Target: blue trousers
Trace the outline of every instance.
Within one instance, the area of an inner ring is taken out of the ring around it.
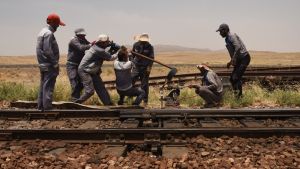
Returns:
[[[40,87],[38,97],[38,109],[41,110],[48,110],[52,109],[52,103],[53,93],[56,81],[56,79],[59,73],[59,70],[54,68],[50,68],[46,71],[40,70],[41,77],[40,80]]]
[[[71,65],[67,64],[66,67],[67,73],[71,86],[71,91],[72,89],[71,93],[72,101],[74,101],[80,98],[80,94],[83,89],[83,85],[81,81],[80,77],[78,73],[78,66],[74,65]]]
[[[230,76],[230,81],[233,89],[235,93],[238,97],[242,96],[242,84],[243,84],[242,80],[242,76],[243,76],[246,69],[249,64],[251,59],[249,53],[248,55],[240,57],[237,58],[237,62]]]
[[[100,78],[100,73],[92,74],[90,74],[86,72],[83,70],[79,69],[78,72],[83,84],[84,90],[84,92],[80,98],[75,101],[77,103],[82,103],[92,96],[94,94],[95,90],[97,94],[104,105],[112,105],[112,102],[109,94],[107,90],[106,89],[101,77]]]

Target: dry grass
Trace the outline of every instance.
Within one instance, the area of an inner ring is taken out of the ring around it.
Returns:
[[[156,59],[164,63],[169,64],[192,64],[205,63],[221,65],[225,65],[229,59],[229,57],[226,51],[220,51],[218,52],[169,52],[157,53]],[[34,67],[22,68],[17,66],[14,68],[8,68],[0,67],[0,81],[21,83],[27,86],[38,85],[40,76],[38,68]],[[267,65],[299,65],[300,61],[300,53],[286,53],[264,52],[251,51],[252,58],[251,63],[252,66]],[[0,56],[0,65],[20,65],[37,64],[36,57],[34,56]],[[113,72],[112,62],[106,62],[103,64],[107,65],[102,68],[102,72],[101,77],[105,80],[115,80],[114,70]],[[151,76],[163,75],[167,75],[169,70],[167,68],[154,66],[151,72]],[[191,67],[187,65],[182,65],[177,67],[178,69],[178,74],[183,73],[191,73],[198,72],[196,68]],[[68,83],[68,80],[65,67],[61,67],[59,76],[57,80],[63,83]],[[61,64],[64,64],[66,61],[66,56],[62,56],[60,60]]]

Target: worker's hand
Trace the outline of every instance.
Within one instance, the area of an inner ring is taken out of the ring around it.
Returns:
[[[59,72],[59,64],[55,64],[54,66],[53,64],[54,69],[58,72]]]
[[[190,88],[198,88],[198,86],[194,84],[192,84],[187,86]]]
[[[229,69],[232,63],[231,59],[227,64],[227,69]]]
[[[149,75],[152,69],[152,64],[151,66],[147,66],[146,71]]]
[[[96,40],[95,40],[91,42],[91,46],[93,46],[96,42]]]
[[[231,61],[231,65],[236,66],[236,59],[232,59]]]

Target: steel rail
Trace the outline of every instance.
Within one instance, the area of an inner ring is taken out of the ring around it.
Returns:
[[[4,110],[0,110],[0,118],[4,119],[7,118],[16,118],[37,119],[58,118],[67,118],[88,117],[93,117],[114,118],[119,118],[120,114],[120,110],[108,109],[103,109],[95,110],[91,109],[81,110],[73,110],[67,109],[69,110],[63,109],[49,110],[45,112],[39,111],[41,110],[28,109],[30,110],[24,109],[19,109],[15,110],[7,109],[2,109]]]
[[[52,118],[78,118],[89,117],[112,118],[123,118],[121,119],[130,118],[144,119],[151,118],[190,118],[218,117],[283,117],[300,117],[300,108],[288,108],[266,109],[248,109],[242,108],[244,109],[109,109],[89,110],[91,109],[83,110],[67,110],[63,109],[51,110],[46,112],[42,112],[38,110],[16,109],[18,110],[4,109],[0,110],[0,119],[15,118],[39,119]]]
[[[280,71],[263,71],[259,72],[253,71],[254,72],[246,71],[244,75],[247,76],[251,77],[252,76],[292,76],[292,77],[296,76],[300,76],[300,71],[284,71],[286,72]],[[179,78],[196,77],[201,77],[200,73],[188,73],[184,74],[178,74],[173,77],[175,78]],[[149,78],[150,81],[155,80],[165,80],[166,78],[166,76],[154,76]],[[231,72],[223,71],[215,72],[220,76],[230,76]],[[104,84],[114,84],[115,82],[114,80],[110,80],[108,81],[104,81]]]
[[[236,135],[241,136],[262,137],[278,135],[300,135],[300,128],[291,127],[289,128],[233,128],[215,127],[210,128],[176,128],[178,129],[170,128],[158,128],[136,129],[122,128],[106,129],[92,130],[94,129],[82,130],[36,130],[38,129],[28,130],[21,129],[19,130],[0,130],[0,140],[7,140],[20,139],[31,140],[35,139],[60,140],[102,140],[103,143],[114,144],[118,143],[121,144],[126,144],[138,142],[154,142],[165,143],[169,141],[168,136],[173,136],[190,137],[199,135],[212,136],[219,136],[223,135],[236,136]],[[146,135],[150,135],[149,139]]]
[[[248,71],[248,72],[246,71],[244,75],[246,79],[247,78],[262,76],[263,77],[268,76],[287,77],[300,77],[300,71],[279,71]],[[187,74],[178,74],[174,76],[174,79],[179,78],[187,78],[192,77],[194,78],[201,77],[200,73],[191,73]],[[166,76],[156,76],[148,78],[150,81],[159,80],[165,80],[166,78]],[[220,72],[216,72],[218,75],[223,77],[230,76],[231,72],[221,71]],[[104,81],[104,84],[110,85],[115,84],[115,81],[113,80],[109,80],[111,81]]]
[[[132,110],[123,110],[120,114],[120,118],[146,118],[144,119],[151,118],[201,118],[210,117],[214,118],[219,117],[235,117],[239,118],[246,117],[261,117],[259,118],[268,117],[277,117],[281,118],[296,117],[300,117],[300,110],[299,108],[291,109],[293,108],[288,108],[286,109],[154,109]]]

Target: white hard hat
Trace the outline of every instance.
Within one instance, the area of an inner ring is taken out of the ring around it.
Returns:
[[[98,37],[98,40],[96,41],[100,42],[104,42],[109,41],[109,39],[108,35],[104,34],[100,34]]]
[[[146,33],[144,33],[139,36],[139,41],[144,41],[149,42],[150,40],[149,35]]]

